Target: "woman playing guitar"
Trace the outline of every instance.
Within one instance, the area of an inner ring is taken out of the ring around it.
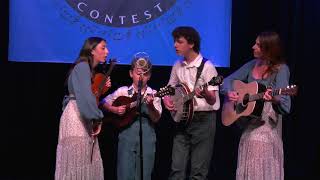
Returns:
[[[221,92],[226,95],[225,102],[223,106],[222,119],[227,120],[224,116],[228,116],[228,112],[233,112],[227,110],[226,106],[231,104],[232,108],[236,108],[236,105],[243,93],[243,88],[236,89],[246,83],[253,84],[260,84],[268,87],[266,91],[263,91],[262,98],[258,101],[262,106],[262,113],[252,116],[245,117],[245,121],[249,120],[246,124],[239,144],[237,173],[236,174],[237,180],[254,179],[284,179],[283,158],[283,146],[281,136],[281,127],[282,114],[289,114],[291,103],[290,96],[282,95],[273,96],[270,92],[274,89],[288,87],[290,74],[288,66],[284,62],[279,35],[275,32],[263,32],[258,35],[252,48],[255,59],[251,60],[229,76],[224,79],[223,87]],[[231,124],[227,122],[222,122],[226,125]],[[236,111],[241,112],[241,108]],[[243,82],[239,84],[239,80]]]

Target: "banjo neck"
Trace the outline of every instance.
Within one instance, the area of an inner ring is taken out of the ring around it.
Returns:
[[[183,98],[183,102],[189,101],[189,100],[193,99],[193,98],[195,95],[195,88],[193,91],[189,93],[185,96]],[[206,83],[200,86],[199,87],[201,90],[211,84],[208,83]],[[183,85],[187,87],[187,85],[185,84]]]

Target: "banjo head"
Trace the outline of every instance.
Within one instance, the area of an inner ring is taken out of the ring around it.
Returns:
[[[175,107],[177,111],[172,111],[170,112],[172,117],[175,122],[184,124],[185,125],[189,124],[190,119],[192,119],[193,111],[193,100],[187,100],[187,96],[190,92],[189,88],[185,85],[183,84],[179,84],[175,86],[175,94],[172,96],[171,97],[175,105]]]

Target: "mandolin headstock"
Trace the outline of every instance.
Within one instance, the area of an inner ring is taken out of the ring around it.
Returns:
[[[160,88],[160,89],[156,94],[155,96],[159,97],[163,97],[167,95],[173,95],[175,94],[175,90],[172,86],[171,88],[171,85],[167,85],[167,86]]]

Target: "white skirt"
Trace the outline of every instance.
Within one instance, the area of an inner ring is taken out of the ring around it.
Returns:
[[[240,140],[238,154],[238,160],[237,173],[236,180],[284,180],[283,155],[283,145],[281,136],[282,120],[281,115],[277,115],[272,108],[272,104],[266,101],[263,111],[262,120],[266,123],[261,126],[256,128],[252,128],[249,126],[243,133]],[[269,120],[269,116],[273,118],[275,122],[274,124]]]
[[[58,143],[57,147],[56,156],[56,161],[55,180],[104,180],[104,173],[102,160],[101,158],[98,140],[97,137],[94,145],[92,139],[89,135],[85,127],[75,100],[70,100],[65,109],[61,117],[60,122]]]

